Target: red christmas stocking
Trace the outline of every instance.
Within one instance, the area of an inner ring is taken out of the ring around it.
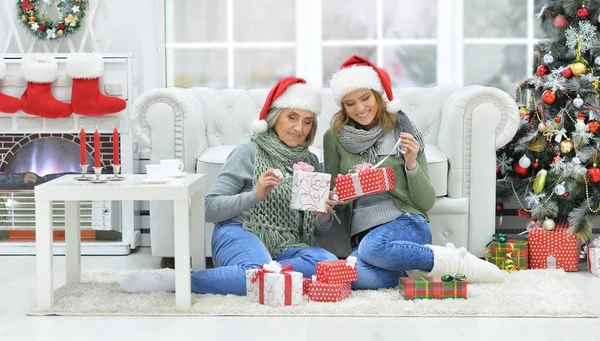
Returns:
[[[0,113],[14,113],[21,110],[21,105],[20,101],[16,98],[0,93]],[[0,81],[5,75],[6,69],[6,65],[3,59],[0,57]]]
[[[22,73],[27,82],[27,87],[21,98],[21,109],[25,112],[29,114],[46,118],[65,118],[72,114],[71,106],[67,103],[60,102],[53,97],[51,93],[51,88],[52,84],[57,78],[57,64],[54,58],[43,54],[26,55],[21,62],[21,67]]]
[[[126,101],[119,98],[106,96],[99,91],[99,77],[104,73],[104,64],[102,59],[99,55],[93,54],[79,53],[70,55],[67,59],[66,69],[69,76],[73,78],[73,83],[71,99],[71,103],[74,113],[87,116],[98,116],[116,113],[120,112],[126,108]]]

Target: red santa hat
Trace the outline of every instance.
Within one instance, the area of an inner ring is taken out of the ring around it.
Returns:
[[[266,119],[269,109],[274,108],[289,108],[305,110],[315,113],[315,115],[319,115],[321,107],[321,95],[318,89],[306,83],[305,79],[293,77],[289,77],[281,80],[273,87],[268,95],[260,112],[259,119],[253,120],[253,132],[260,133],[267,131],[268,127]]]
[[[371,89],[379,93],[386,103],[386,107],[389,112],[397,113],[400,109],[400,102],[397,100],[393,100],[393,96],[390,77],[387,72],[371,63],[370,61],[360,56],[354,55],[344,62],[340,68],[331,78],[330,84],[332,89],[332,94],[336,103],[341,107],[342,103],[342,98],[349,93],[359,89]]]

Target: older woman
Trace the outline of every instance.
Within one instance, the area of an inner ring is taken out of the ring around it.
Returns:
[[[215,268],[191,273],[191,288],[194,293],[232,294],[245,295],[245,270],[259,267],[275,259],[283,265],[289,264],[307,278],[315,274],[317,262],[337,259],[334,255],[323,249],[315,247],[315,236],[326,234],[331,226],[331,209],[335,203],[327,199],[327,213],[304,212],[290,209],[291,182],[284,177],[293,164],[302,161],[320,169],[318,158],[307,149],[314,139],[317,127],[316,115],[320,112],[320,93],[301,78],[284,78],[269,93],[260,114],[260,120],[253,122],[254,133],[250,139],[238,145],[227,159],[206,198],[206,220],[216,222],[212,238],[213,261]],[[123,283],[120,289],[125,292],[175,291],[175,275],[153,274],[130,275]]]
[[[502,281],[504,275],[494,264],[486,262],[468,253],[464,248],[456,249],[451,245],[447,247],[431,245],[432,239],[427,212],[434,206],[435,194],[429,178],[423,140],[420,133],[409,119],[399,108],[398,102],[393,100],[390,78],[386,72],[360,56],[353,56],[332,76],[331,85],[333,98],[341,108],[332,118],[332,126],[324,135],[325,170],[333,176],[347,173],[361,162],[377,163],[390,155],[381,166],[393,168],[397,188],[387,192],[361,197],[340,207],[341,215],[345,218],[351,239],[352,253],[358,260],[357,281],[352,283],[354,289],[372,289],[397,286],[399,276],[406,276],[407,271],[418,270],[437,276],[464,274],[470,282],[491,282]],[[396,149],[396,142],[399,138],[401,142]]]

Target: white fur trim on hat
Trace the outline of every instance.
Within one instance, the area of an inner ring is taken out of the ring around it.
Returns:
[[[386,103],[386,110],[391,113],[396,113],[402,109],[401,106],[401,102],[398,100],[397,99],[387,102]]]
[[[262,120],[254,119],[252,123],[252,128],[253,132],[258,133],[263,133],[267,131],[268,127],[266,120]]]
[[[305,110],[313,112],[315,115],[319,115],[321,108],[321,95],[318,89],[308,84],[296,83],[297,84],[290,85],[282,95],[275,99],[270,107],[273,108],[291,108]]]
[[[352,67],[343,68],[337,71],[332,77],[330,82],[333,98],[337,104],[341,106],[342,98],[346,95],[358,89],[372,89],[381,94],[385,98],[383,86],[377,72],[369,66],[350,66]]]
[[[100,77],[104,72],[104,63],[101,56],[97,54],[85,53],[75,53],[77,54],[72,54],[67,57],[66,68],[67,74],[72,78],[78,79],[81,78],[86,78],[91,79]]]
[[[6,65],[3,59],[1,57],[0,59],[0,79],[1,79],[5,76],[6,72]]]
[[[29,82],[38,83],[47,83],[54,82],[57,78],[58,73],[56,60],[52,57],[44,54],[28,54],[21,61],[21,69],[23,77]]]

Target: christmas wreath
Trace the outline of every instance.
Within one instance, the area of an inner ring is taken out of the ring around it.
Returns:
[[[42,40],[52,40],[66,37],[78,31],[81,25],[81,21],[84,17],[88,8],[88,0],[43,0],[50,5],[54,1],[60,18],[56,21],[51,20],[46,17],[48,11],[40,14],[39,0],[18,0],[17,3],[19,17],[29,33]]]

